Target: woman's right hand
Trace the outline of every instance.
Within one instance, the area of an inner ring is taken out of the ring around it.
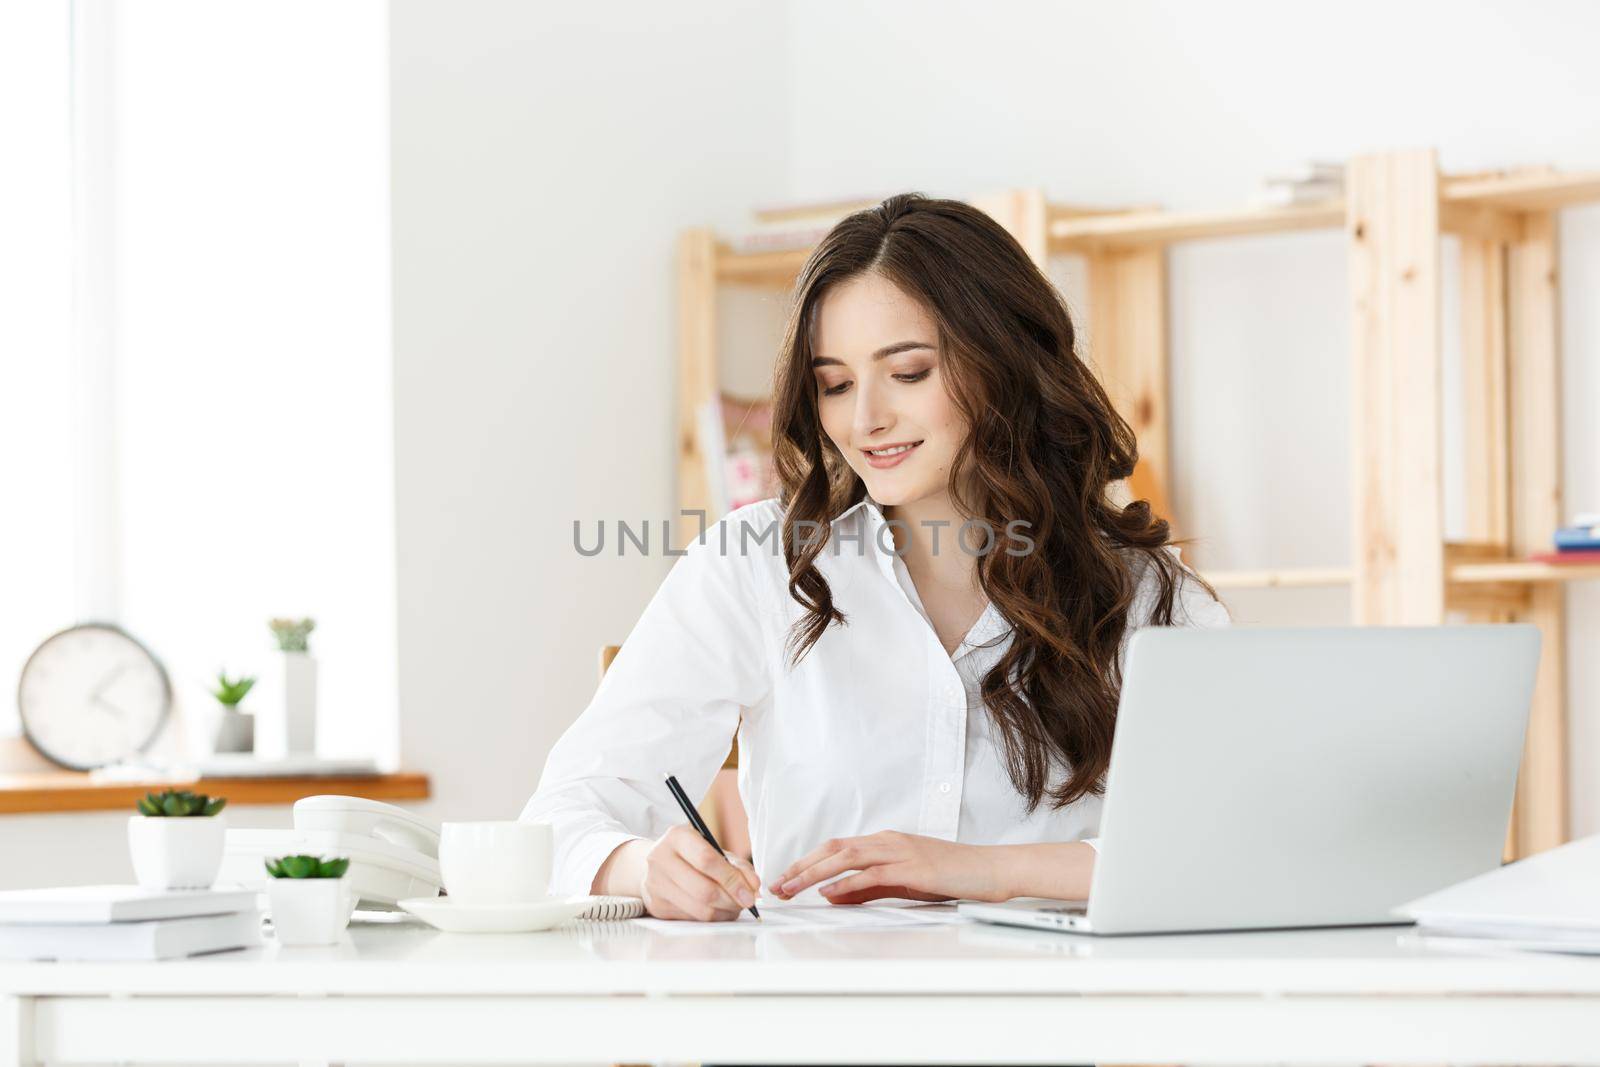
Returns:
[[[728,921],[736,919],[740,911],[754,904],[761,883],[755,871],[743,860],[726,858],[710,845],[689,825],[680,825],[671,829],[650,847],[645,859],[640,895],[649,914],[661,918],[706,921]]]

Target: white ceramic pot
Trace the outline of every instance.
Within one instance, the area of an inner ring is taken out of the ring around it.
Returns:
[[[348,923],[352,909],[347,882],[342,878],[270,878],[267,885],[272,923],[279,943],[287,946],[324,945],[336,943]]]
[[[217,719],[213,739],[213,752],[218,753],[247,753],[252,751],[255,743],[255,718],[253,714],[236,709],[222,708]]]
[[[129,818],[128,831],[130,855],[137,882],[143,887],[160,889],[209,888],[215,883],[223,859],[226,827],[225,813],[209,816],[183,816],[175,817],[134,815]]]
[[[282,655],[284,710],[287,752],[292,753],[316,753],[317,699],[317,660],[308,652],[286,652]]]
[[[263,673],[252,695],[258,699],[256,712],[255,751],[261,758],[272,759],[294,754],[312,754],[316,752],[317,660],[307,651],[279,651],[272,666]]]

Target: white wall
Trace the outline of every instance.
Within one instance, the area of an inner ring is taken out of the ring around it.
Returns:
[[[623,639],[670,562],[662,557],[580,557],[573,549],[571,523],[668,518],[674,505],[675,238],[684,226],[738,223],[747,207],[786,186],[786,89],[781,6],[736,3],[548,5],[492,0],[448,4],[396,0],[391,11],[395,393],[401,713],[404,761],[433,775],[436,817],[513,818],[536,784],[549,746],[585,704],[594,686],[598,648]]]
[[[1583,2],[1506,3],[1477,0],[1452,5],[1446,24],[1436,4],[1359,1],[1306,29],[1304,10],[1260,2],[1110,4],[1017,2],[975,8],[946,0],[790,4],[790,192],[798,197],[911,188],[952,197],[1010,185],[1043,185],[1054,200],[1107,205],[1157,203],[1180,209],[1243,204],[1262,174],[1302,158],[1334,159],[1390,147],[1436,146],[1446,172],[1545,163],[1572,169],[1600,168],[1600,71],[1589,45],[1600,31],[1600,9]],[[1175,505],[1202,564],[1216,568],[1349,562],[1348,326],[1344,250],[1337,233],[1184,245],[1170,259]],[[1568,511],[1600,509],[1600,304],[1600,208],[1584,208],[1562,219]],[[1571,588],[1569,657],[1573,722],[1574,833],[1600,832],[1600,585],[1580,582]],[[1238,616],[1255,621],[1345,621],[1348,601],[1341,590],[1230,595]],[[1459,492],[1446,511],[1454,535],[1462,530]],[[1443,320],[1447,338],[1457,337],[1450,293]],[[1057,267],[1064,280],[1082,268],[1065,258]],[[1451,435],[1452,461],[1459,470],[1459,436]]]

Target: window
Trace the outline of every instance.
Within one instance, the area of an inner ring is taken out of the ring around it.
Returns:
[[[18,148],[25,184],[0,198],[26,225],[23,242],[0,242],[0,302],[22,293],[23,320],[0,312],[0,438],[6,455],[0,652],[10,669],[4,714],[15,731],[15,670],[43,636],[80,618],[119,622],[165,662],[177,702],[175,722],[152,753],[170,759],[208,752],[215,706],[207,691],[218,670],[260,674],[272,665],[269,617],[314,616],[311,647],[319,662],[319,747],[325,754],[373,756],[388,764],[397,754],[391,370],[389,329],[387,31],[382,0],[343,4],[186,0],[114,5],[104,0],[71,4],[0,5],[0,107],[16,110],[32,140]]]
[[[79,409],[72,336],[71,29],[68,5],[46,3],[0,4],[0,235],[0,422],[0,683],[0,737],[18,731],[14,694],[21,665],[40,640],[75,619],[75,511]]]

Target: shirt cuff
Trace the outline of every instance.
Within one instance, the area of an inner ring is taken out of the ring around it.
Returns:
[[[574,845],[563,868],[552,879],[551,896],[591,895],[595,875],[610,855],[623,844],[633,840],[644,840],[640,836],[622,831],[596,830],[584,836],[582,840]]]

